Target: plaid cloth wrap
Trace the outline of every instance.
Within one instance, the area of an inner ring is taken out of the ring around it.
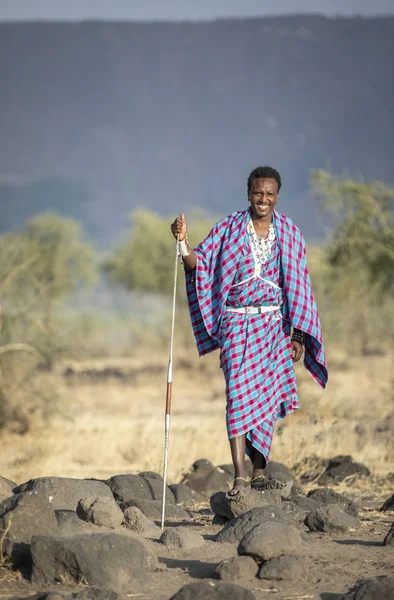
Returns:
[[[198,352],[200,356],[219,348],[218,336],[221,319],[225,308],[228,295],[235,276],[240,255],[244,229],[250,216],[250,207],[246,210],[235,212],[215,224],[211,231],[195,250],[197,257],[197,265],[195,271],[185,270],[186,286],[190,316]],[[281,265],[283,276],[283,288],[285,300],[283,307],[283,317],[289,321],[291,326],[303,331],[305,344],[304,365],[314,379],[324,389],[327,384],[328,374],[320,322],[308,272],[304,239],[300,231],[289,218],[274,210],[273,219],[277,241],[280,247]]]
[[[252,457],[254,447],[268,460],[276,420],[282,418],[299,407],[291,344],[289,322],[283,319],[280,311],[274,311],[264,314],[244,314],[225,312],[222,318],[219,331],[220,361],[226,383],[226,420],[229,439],[247,434],[247,451]],[[245,241],[238,265],[235,281],[229,293],[227,304],[234,308],[246,306],[281,306],[283,301],[282,278],[279,247],[275,241],[268,260],[264,265],[260,273],[261,279],[255,276],[255,265],[248,234],[245,230],[244,237]]]

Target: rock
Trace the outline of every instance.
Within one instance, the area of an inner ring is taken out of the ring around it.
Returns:
[[[117,593],[111,590],[106,589],[102,588],[96,588],[86,587],[75,596],[75,600],[124,600],[124,596]]]
[[[305,522],[306,526],[312,531],[319,531],[327,533],[334,532],[343,532],[352,529],[356,529],[360,527],[360,521],[347,513],[337,504],[329,504],[331,505],[322,506],[314,510],[306,517]]]
[[[187,485],[181,483],[170,485],[169,487],[174,495],[176,504],[192,504],[200,501],[205,500],[205,497],[197,492]]]
[[[133,474],[115,475],[106,482],[118,502],[130,505],[133,501],[156,500],[162,502],[162,483],[159,479],[145,478]],[[175,504],[175,499],[171,490],[167,486],[166,493],[166,504]]]
[[[366,466],[360,463],[354,462],[351,456],[337,456],[337,457],[330,459],[324,472],[317,481],[321,485],[327,485],[340,482],[351,476],[370,476],[370,471]]]
[[[357,582],[351,591],[344,595],[343,595],[341,600],[393,600],[394,596],[394,578],[386,577],[376,577],[374,578],[361,580]]]
[[[375,432],[379,434],[386,433],[390,433],[394,432],[394,412],[389,413],[384,419],[378,422],[375,427]]]
[[[218,491],[231,489],[233,481],[233,476],[220,467],[216,467],[209,461],[204,459],[200,459],[193,464],[192,471],[183,478],[181,482],[202,495],[207,496]]]
[[[308,493],[307,498],[315,501],[320,504],[340,504],[344,511],[353,516],[357,517],[359,510],[358,505],[345,496],[336,492],[329,488],[319,488],[312,490]]]
[[[95,588],[85,587],[84,589],[75,596],[74,595],[75,600],[124,600],[124,596],[117,593],[111,590],[106,589],[102,588]]]
[[[59,510],[60,511],[55,511],[56,518],[58,523],[58,529],[56,534],[60,536],[73,536],[81,534],[94,533],[101,533],[102,529],[90,522],[87,522],[79,518],[76,512]]]
[[[114,533],[101,533],[92,535],[82,535],[70,537],[52,537],[38,536],[33,538],[31,548],[33,562],[32,577],[32,585],[39,586],[60,583],[67,585],[78,584],[83,582],[90,586],[101,586],[117,592],[139,593],[146,590],[151,581],[150,565],[151,559],[143,543],[136,539]]]
[[[309,573],[309,565],[306,557],[302,556],[287,555],[285,556],[275,557],[263,563],[259,571],[258,576],[260,579],[279,580],[287,580],[294,581],[303,577],[307,577]]]
[[[163,483],[163,476],[155,472],[150,471],[146,471],[138,474],[138,476],[147,479],[155,479],[160,481]]]
[[[35,595],[23,599],[19,598],[18,600],[125,600],[125,596],[104,588],[95,588],[85,587],[79,593],[55,592],[42,592]]]
[[[386,512],[387,511],[394,511],[394,493],[390,498],[386,500],[379,510],[382,511]]]
[[[230,583],[234,583],[246,581],[255,578],[258,572],[258,567],[254,559],[249,556],[237,556],[223,561],[216,566],[216,574],[220,580]]]
[[[290,524],[295,526],[293,519],[283,510],[282,505],[276,505],[256,508],[227,523],[216,537],[216,542],[229,543],[237,545],[245,536],[257,526],[266,522],[278,522]]]
[[[164,530],[160,538],[161,543],[165,545],[168,549],[172,550],[181,548],[186,549],[195,548],[204,545],[205,541],[201,534],[190,529],[177,527],[177,528],[168,529]]]
[[[319,506],[319,505],[311,500],[309,500],[307,504],[302,505],[302,504],[301,501],[299,506],[296,501],[308,500],[309,499],[299,496],[291,496],[291,498],[285,499],[280,506],[282,509],[291,520],[299,525],[304,525],[304,521],[306,516],[313,510]],[[306,507],[309,503],[314,504],[313,508],[306,509]],[[300,507],[304,505],[304,509]]]
[[[264,473],[267,478],[272,478],[275,474],[276,478],[280,473],[283,476],[287,476],[287,479],[281,479],[281,481],[288,481],[290,480],[295,481],[296,479],[290,468],[282,463],[275,461],[270,461],[264,471]]]
[[[389,531],[386,536],[384,540],[383,545],[386,546],[391,545],[389,546],[394,546],[394,522],[393,522]]]
[[[155,524],[152,520],[148,519],[141,511],[139,508],[132,506],[126,509],[124,513],[124,525],[129,529],[137,533],[142,534],[148,532],[161,531]]]
[[[278,556],[297,553],[301,545],[301,537],[299,532],[293,525],[289,524],[271,521],[259,524],[243,537],[238,547],[238,553],[242,555],[246,554],[258,560],[266,561]]]
[[[290,499],[286,499],[283,505],[284,507],[288,506],[292,506],[295,510],[296,506],[304,515],[304,519],[307,514],[308,514],[320,506],[322,505],[312,498],[300,496],[295,496]]]
[[[48,499],[44,496],[33,492],[26,492],[17,494],[6,500],[0,506],[0,530],[8,530],[6,537],[7,542],[4,546],[5,554],[12,557],[13,565],[17,566],[29,559],[29,545],[33,536],[42,533],[48,535],[56,533],[58,525],[54,510]]]
[[[199,582],[183,586],[170,600],[252,600],[256,600],[254,594],[250,591],[242,587],[235,584],[225,583],[203,582]]]
[[[230,475],[231,477],[231,482],[234,478],[235,474],[235,472],[233,464],[223,464],[218,466],[218,468],[224,471]],[[252,477],[253,466],[250,460],[246,458],[245,463],[245,468],[246,476],[250,478]]]
[[[14,493],[27,492],[35,492],[46,497],[51,504],[54,510],[75,510],[80,499],[90,496],[96,496],[113,498],[111,491],[107,485],[99,481],[92,480],[56,477],[45,477],[30,480],[14,489]]]
[[[5,478],[0,477],[0,503],[1,503],[14,495],[11,486]]]
[[[73,595],[63,592],[41,592],[33,596],[29,596],[25,598],[13,598],[10,600],[74,600]]]
[[[316,481],[325,470],[328,465],[329,461],[327,459],[323,459],[315,455],[303,458],[299,463],[294,466],[296,472],[299,473],[299,476],[301,483],[308,483],[312,481]]]
[[[112,528],[116,528],[122,524],[124,518],[123,513],[113,498],[103,497],[96,497],[90,496],[80,500],[77,506],[76,512],[79,518],[85,521],[93,523],[95,525]]]
[[[225,517],[230,520],[239,516],[257,507],[266,506],[271,506],[277,504],[281,504],[282,500],[280,490],[267,490],[259,491],[248,488],[240,491],[235,497],[229,497],[223,492],[218,492],[212,495],[210,499],[210,504],[213,511],[220,516]]]
[[[123,505],[123,511],[130,506],[137,506],[145,516],[154,521],[161,521],[162,502],[157,500],[142,500],[140,501],[135,501],[128,505]],[[190,521],[191,517],[189,513],[180,507],[173,504],[166,504],[165,511],[165,519],[173,521]]]

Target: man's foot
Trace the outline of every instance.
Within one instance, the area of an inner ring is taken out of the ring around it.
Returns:
[[[242,477],[235,477],[233,487],[230,491],[225,494],[229,498],[233,498],[239,495],[241,491],[249,487],[251,481],[247,479]]]

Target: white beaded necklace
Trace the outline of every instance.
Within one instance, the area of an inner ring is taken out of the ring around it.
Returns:
[[[275,241],[275,231],[273,223],[270,224],[266,238],[259,238],[256,233],[253,223],[251,218],[248,225],[248,230],[252,251],[255,261],[259,271],[267,261],[271,253],[273,245]]]

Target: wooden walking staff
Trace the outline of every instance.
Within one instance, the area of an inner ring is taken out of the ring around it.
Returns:
[[[174,280],[172,314],[171,337],[170,342],[170,349],[167,376],[166,403],[165,412],[165,432],[164,455],[163,482],[162,502],[161,521],[161,529],[164,530],[165,512],[166,486],[167,474],[168,452],[170,424],[171,410],[172,388],[173,360],[173,350],[174,336],[175,318],[176,296],[177,275],[178,267],[178,251],[179,235],[177,235],[176,244],[174,278]]]

